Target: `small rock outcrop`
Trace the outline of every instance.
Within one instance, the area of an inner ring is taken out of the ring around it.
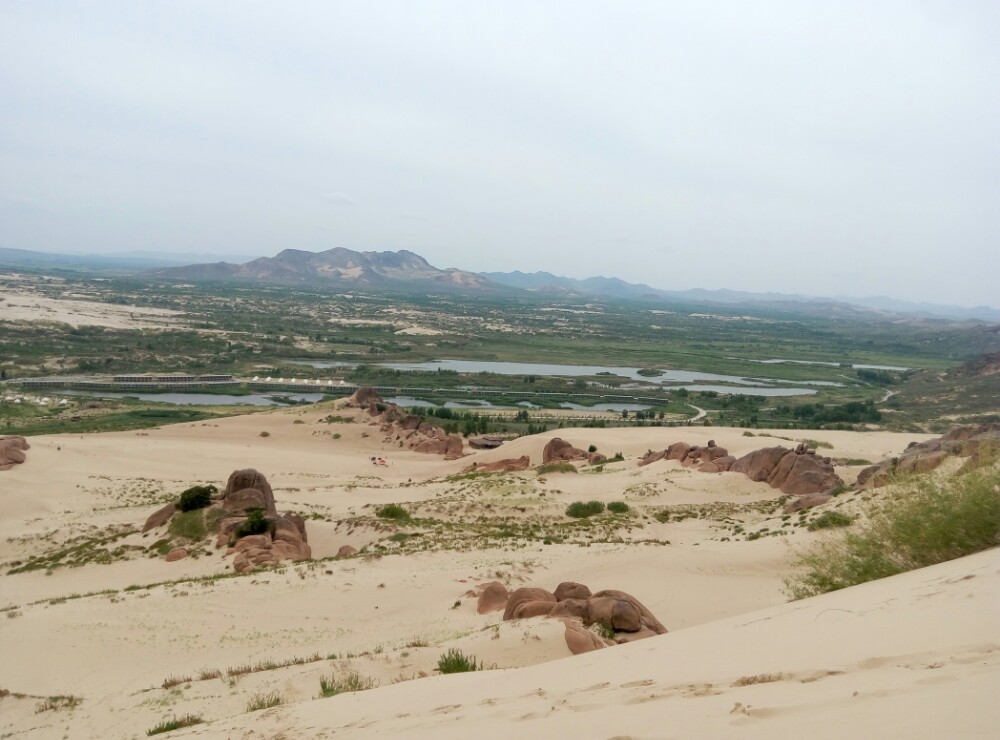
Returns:
[[[544,447],[542,456],[543,464],[555,462],[566,462],[589,459],[589,453],[583,450],[577,448],[568,442],[558,437],[554,437]]]
[[[0,436],[0,471],[11,469],[16,464],[20,464],[26,461],[25,451],[31,448],[24,436]]]
[[[586,585],[574,582],[561,582],[553,593],[541,588],[522,587],[509,593],[503,583],[492,581],[481,585],[469,596],[478,596],[477,610],[480,615],[503,609],[503,621],[544,616],[561,619],[566,626],[565,638],[570,651],[575,654],[666,633],[666,629],[646,607],[634,597],[622,591],[606,590],[593,593]],[[613,639],[603,637],[588,628],[597,624],[602,625],[603,634],[614,634]]]
[[[466,468],[464,472],[516,472],[526,470],[530,467],[530,457],[526,455],[518,458],[510,458],[484,464],[474,463]]]
[[[473,449],[495,449],[499,447],[503,444],[503,440],[497,437],[483,436],[482,437],[472,438],[468,440],[469,446]]]
[[[510,595],[506,586],[498,581],[493,581],[482,585],[478,598],[477,607],[477,611],[480,615],[502,610],[506,607]]]
[[[969,457],[972,468],[978,464],[981,451],[992,446],[1000,449],[1000,424],[990,423],[955,427],[940,437],[919,443],[913,443],[900,455],[865,468],[858,474],[857,483],[859,487],[879,487],[888,483],[897,475],[928,472],[936,468],[951,456]]]

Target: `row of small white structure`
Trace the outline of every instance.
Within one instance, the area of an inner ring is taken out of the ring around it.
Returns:
[[[268,382],[298,384],[322,386],[324,384],[322,380],[318,379],[313,380],[307,379],[299,380],[295,378],[287,380],[283,378],[273,379],[272,377],[262,378],[256,376],[252,378],[252,382]],[[333,380],[327,380],[325,384],[326,386],[330,387],[335,385]],[[341,386],[345,385],[345,381],[341,380],[337,382]]]
[[[40,406],[46,406],[52,403],[56,403],[56,401],[47,397],[39,397],[20,395],[5,395],[2,401],[15,404],[28,403],[33,403]],[[56,404],[61,406],[69,404],[66,399],[61,399]]]

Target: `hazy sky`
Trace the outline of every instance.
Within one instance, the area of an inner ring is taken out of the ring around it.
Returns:
[[[1000,306],[1000,2],[951,0],[604,2],[406,2],[2,1],[0,5],[0,246],[75,252],[142,250],[272,255],[285,248],[411,249],[438,266],[475,270],[544,270],[575,277],[604,274],[675,290],[697,287],[902,298]]]

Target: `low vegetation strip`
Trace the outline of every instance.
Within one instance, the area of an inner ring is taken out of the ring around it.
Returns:
[[[842,534],[823,541],[798,556],[798,572],[785,581],[786,591],[792,599],[801,599],[947,561],[997,546],[1000,542],[1000,470],[993,466],[942,480],[927,475],[900,482],[888,499],[868,512],[867,520]]]

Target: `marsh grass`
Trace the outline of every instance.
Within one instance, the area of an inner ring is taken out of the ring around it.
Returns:
[[[1000,542],[1000,471],[993,468],[978,470],[942,481],[928,475],[899,482],[886,500],[868,513],[868,520],[854,530],[825,540],[798,555],[799,571],[785,580],[785,592],[793,599],[801,599],[954,559],[997,546]]]

